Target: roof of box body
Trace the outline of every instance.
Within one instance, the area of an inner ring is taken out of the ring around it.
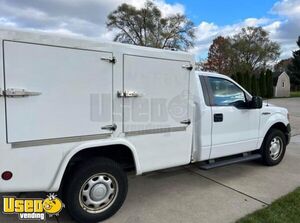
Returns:
[[[155,54],[160,54],[164,53],[164,57],[178,58],[187,57],[194,61],[194,57],[193,54],[185,52],[160,49],[148,47],[137,46],[133,45],[114,42],[105,42],[90,38],[86,38],[72,37],[66,36],[59,34],[53,34],[35,31],[24,31],[13,29],[6,29],[0,28],[0,39],[4,40],[8,40],[39,44],[55,46],[67,47],[81,49],[86,49],[103,51],[124,52],[147,52]]]

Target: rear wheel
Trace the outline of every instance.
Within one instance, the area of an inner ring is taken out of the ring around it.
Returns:
[[[127,176],[119,165],[115,162],[109,159],[103,158],[96,158],[84,163],[77,168],[69,179],[70,179],[65,188],[65,198],[66,206],[70,215],[78,222],[83,223],[95,223],[107,219],[117,212],[122,205],[126,197],[128,185],[127,182]]]
[[[283,132],[277,129],[271,129],[267,136],[266,137],[262,146],[261,151],[264,164],[269,166],[273,166],[279,164],[282,160],[284,156],[286,149],[286,140],[285,136]]]

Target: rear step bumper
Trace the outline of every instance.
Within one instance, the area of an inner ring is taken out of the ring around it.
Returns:
[[[215,168],[229,165],[238,163],[250,161],[260,159],[262,158],[261,154],[250,154],[252,155],[248,155],[240,157],[229,158],[224,160],[224,159],[220,161],[216,160],[215,162],[211,163],[202,163],[198,165],[199,168],[205,170],[207,170]]]

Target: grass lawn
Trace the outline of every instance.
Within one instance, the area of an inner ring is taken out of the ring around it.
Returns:
[[[296,223],[300,222],[300,187],[293,192],[277,200],[268,207],[265,208],[257,211],[237,221],[237,223]]]
[[[292,92],[290,93],[290,97],[300,97],[300,91],[295,91],[297,92]]]

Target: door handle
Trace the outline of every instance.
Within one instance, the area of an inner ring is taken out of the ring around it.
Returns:
[[[184,65],[181,67],[190,71],[193,70],[193,65],[191,64],[187,65]]]
[[[136,97],[140,97],[141,96],[138,92],[132,91],[118,91],[117,93],[117,97],[122,98]]]
[[[179,123],[186,125],[190,125],[191,124],[191,120],[189,119],[185,120],[184,120]]]
[[[113,125],[109,125],[101,127],[102,130],[115,131],[117,129],[117,125],[115,124],[111,124]]]
[[[223,114],[221,113],[217,114],[214,114],[214,122],[223,122]]]

